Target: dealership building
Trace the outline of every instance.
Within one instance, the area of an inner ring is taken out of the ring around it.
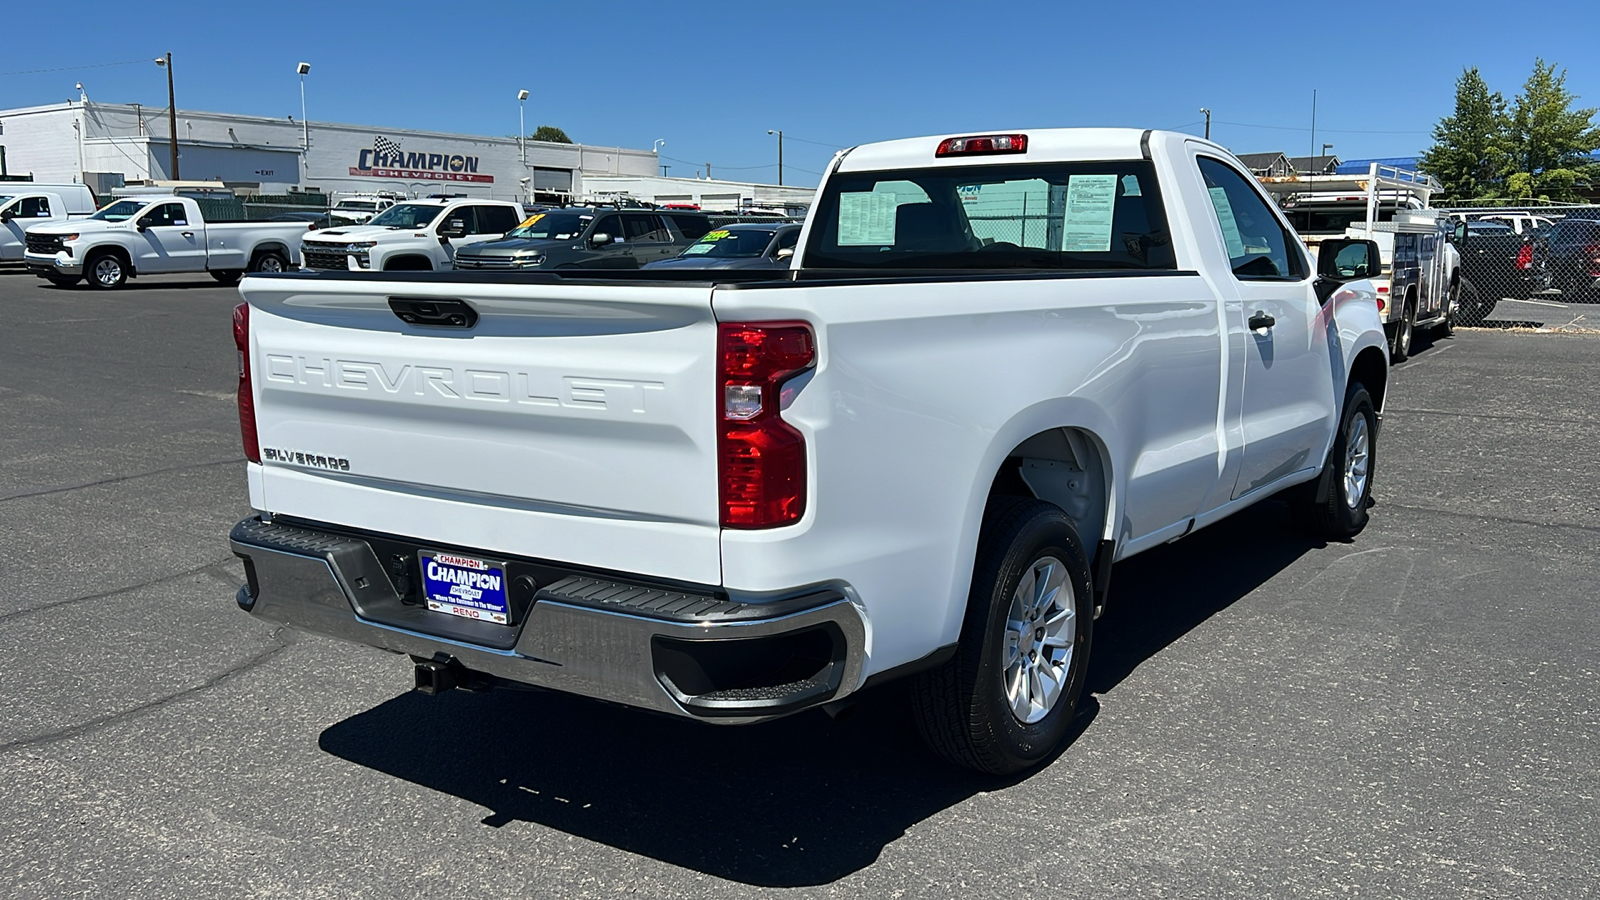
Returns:
[[[553,143],[383,127],[336,124],[181,110],[177,111],[178,176],[185,182],[221,182],[241,193],[280,194],[299,191],[371,193],[385,191],[414,197],[443,192],[499,199],[556,201],[585,195],[585,176],[655,176],[659,159],[649,150]],[[82,101],[0,111],[0,175],[27,176],[44,183],[84,182],[102,196],[127,183],[172,181],[170,123],[166,109]]]

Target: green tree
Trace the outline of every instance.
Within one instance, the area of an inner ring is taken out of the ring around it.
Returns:
[[[540,125],[530,137],[531,140],[539,141],[571,144],[573,142],[561,128],[547,125]]]
[[[1507,146],[1509,119],[1504,98],[1499,92],[1491,92],[1476,67],[1466,69],[1456,82],[1455,114],[1442,118],[1433,129],[1434,143],[1418,161],[1423,170],[1439,179],[1448,198],[1460,201],[1503,196],[1511,158]]]
[[[1566,72],[1537,58],[1533,72],[1516,98],[1510,117],[1507,147],[1510,152],[1513,170],[1508,186],[1511,196],[1558,201],[1582,200],[1581,188],[1588,187],[1597,171],[1590,154],[1600,147],[1600,129],[1593,123],[1596,108],[1572,109],[1577,97],[1565,88]]]

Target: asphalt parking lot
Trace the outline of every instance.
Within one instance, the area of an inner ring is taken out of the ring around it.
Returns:
[[[892,688],[864,698],[855,717],[835,722],[819,711],[755,728],[716,728],[538,693],[410,694],[407,659],[263,626],[232,603],[241,574],[226,545],[228,527],[248,513],[233,398],[236,362],[228,325],[236,291],[177,277],[141,279],[119,293],[56,289],[18,272],[0,272],[0,892],[1,897],[746,897],[766,892],[819,897],[1582,897],[1600,895],[1600,394],[1600,334],[1478,328],[1417,347],[1395,370],[1380,444],[1373,525],[1351,545],[1317,545],[1294,536],[1275,502],[1117,566],[1075,740],[1043,771],[1002,783],[945,768],[925,754]],[[1502,303],[1495,322],[1555,327],[1587,310]]]

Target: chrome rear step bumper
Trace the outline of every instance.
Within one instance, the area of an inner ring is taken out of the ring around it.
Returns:
[[[245,562],[247,581],[235,598],[241,608],[261,619],[511,681],[658,711],[729,723],[765,720],[843,698],[861,682],[865,628],[857,609],[839,592],[828,588],[770,602],[744,603],[711,594],[667,589],[578,573],[538,588],[519,621],[509,627],[431,612],[405,593],[410,588],[363,538],[251,517],[237,524],[230,535],[231,550]]]

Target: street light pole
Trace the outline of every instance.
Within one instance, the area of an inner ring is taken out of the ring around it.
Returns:
[[[175,98],[172,65],[172,55],[169,50],[164,57],[155,58],[156,65],[166,68],[169,92],[170,157],[170,178],[174,181],[180,180],[177,138]]]
[[[525,101],[529,95],[529,91],[524,89],[518,91],[519,113],[519,142],[522,165],[526,166],[527,161],[526,154],[526,133],[524,111]]]
[[[777,134],[778,140],[778,176],[777,183],[779,187],[783,185],[783,130],[768,130],[769,135]]]
[[[1200,112],[1204,114],[1205,118],[1205,131],[1204,136],[1208,141],[1210,136],[1211,114],[1211,110],[1208,108],[1200,108]]]
[[[663,177],[665,177],[665,167],[660,162],[660,156],[659,152],[665,143],[665,139],[656,139],[653,143],[653,152],[657,159],[658,165],[658,169]]]

